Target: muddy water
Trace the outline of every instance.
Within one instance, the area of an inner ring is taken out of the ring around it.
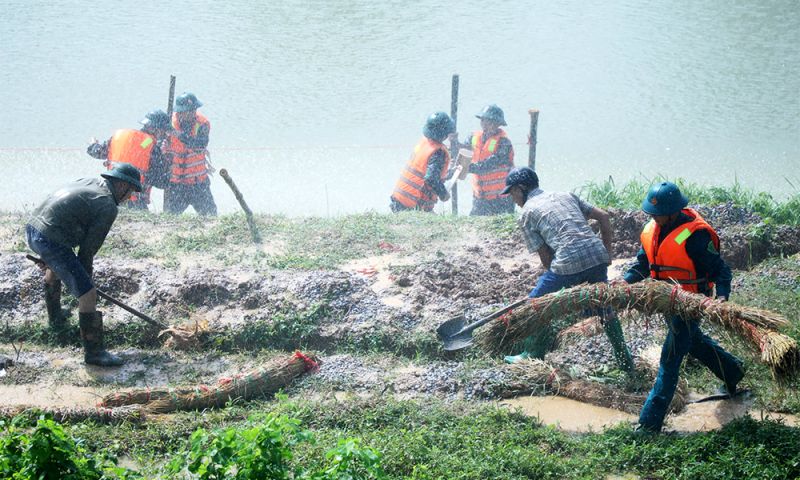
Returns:
[[[537,417],[546,425],[552,425],[562,430],[573,432],[581,432],[598,431],[622,422],[635,423],[639,417],[612,409],[600,407],[565,398],[552,396],[543,397],[527,396],[504,401],[500,404],[513,409],[519,409],[526,415]],[[775,420],[781,420],[790,426],[800,426],[800,416],[765,411],[754,407],[754,399],[751,395],[742,398],[726,401],[717,401],[689,404],[680,412],[667,418],[665,430],[683,433],[701,432],[715,430],[736,419],[748,415],[757,419],[769,418]],[[699,399],[695,394],[689,401]]]
[[[99,391],[95,388],[64,385],[43,386],[44,385],[6,385],[0,386],[0,397],[3,405],[27,405],[39,407],[93,407],[100,401],[104,393]]]
[[[534,396],[517,397],[500,403],[513,409],[519,409],[526,415],[537,417],[546,425],[554,425],[563,430],[574,432],[580,432],[599,431],[606,427],[622,422],[635,422],[638,417],[617,410],[596,406],[561,397],[551,396],[542,397]]]

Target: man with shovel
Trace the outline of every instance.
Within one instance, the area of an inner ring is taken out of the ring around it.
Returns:
[[[94,256],[100,248],[116,218],[119,205],[129,199],[132,193],[142,191],[141,174],[138,169],[127,163],[117,163],[112,170],[102,173],[100,178],[81,178],[51,193],[33,213],[26,227],[26,237],[29,247],[40,256],[43,264],[46,297],[49,325],[55,329],[64,329],[66,321],[60,309],[61,281],[65,282],[70,291],[78,300],[80,330],[85,352],[84,363],[101,366],[120,366],[123,362],[121,358],[106,351],[103,340],[103,326],[101,312],[96,311],[97,291],[91,279]],[[72,250],[78,246],[77,254]]]
[[[533,170],[527,167],[512,169],[505,181],[503,195],[510,194],[515,204],[523,209],[519,224],[529,251],[537,252],[546,271],[539,278],[529,297],[534,298],[583,283],[607,282],[607,268],[610,263],[610,251],[613,232],[606,212],[583,201],[574,194],[555,192],[545,192],[539,188],[539,178]],[[614,351],[614,358],[621,369],[631,373],[634,368],[633,359],[625,343],[620,323],[615,313],[608,309],[602,309],[594,313],[599,315]],[[518,355],[504,357],[509,364],[528,358],[543,358],[554,342],[555,332],[550,328],[538,335],[528,337],[523,343],[525,350]],[[599,221],[602,240],[596,236],[588,223],[588,218]]]

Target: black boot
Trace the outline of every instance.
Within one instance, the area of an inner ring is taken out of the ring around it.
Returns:
[[[101,312],[79,312],[79,321],[81,337],[84,346],[85,352],[84,360],[86,364],[96,365],[106,367],[115,366],[119,366],[123,364],[123,360],[119,357],[106,351],[104,347],[103,336],[103,325]]]
[[[48,317],[48,322],[51,329],[59,331],[64,329],[66,326],[66,317],[61,308],[61,289],[62,283],[60,280],[56,279],[54,283],[50,284],[45,281],[44,286],[45,301]]]

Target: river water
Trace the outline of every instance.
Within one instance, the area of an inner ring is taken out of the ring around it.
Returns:
[[[64,181],[100,172],[100,162],[84,154],[89,137],[108,138],[117,128],[138,128],[138,121],[149,109],[166,107],[170,74],[177,76],[177,91],[196,92],[212,125],[210,147],[213,165],[228,169],[254,211],[295,215],[332,215],[369,210],[388,211],[388,196],[429,112],[450,109],[451,75],[460,74],[458,126],[462,137],[479,126],[474,114],[489,102],[504,108],[520,166],[528,162],[529,108],[540,109],[536,166],[545,189],[574,190],[589,181],[647,179],[660,175],[717,185],[741,184],[779,196],[800,192],[800,3],[796,0],[758,2],[594,0],[576,2],[533,0],[463,1],[445,6],[433,1],[346,1],[106,2],[3,0],[0,4],[0,89],[4,102],[0,114],[0,163],[6,168],[6,187],[0,191],[0,209],[28,209]],[[212,190],[223,213],[237,210],[236,200],[221,179],[214,176]],[[461,212],[469,211],[470,188],[461,185]],[[162,208],[157,193],[154,208]]]

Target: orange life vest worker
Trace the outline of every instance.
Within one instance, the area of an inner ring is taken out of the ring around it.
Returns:
[[[513,147],[509,153],[508,162],[500,165],[494,170],[478,174],[474,174],[472,179],[473,189],[473,196],[479,199],[492,200],[500,198],[500,194],[505,187],[505,180],[513,166],[514,156]],[[497,134],[483,141],[483,131],[478,131],[473,133],[471,143],[473,152],[472,163],[477,163],[493,155],[501,138],[507,138],[505,131],[501,129]]]
[[[208,178],[208,173],[206,159],[205,148],[201,149],[191,148],[185,145],[177,138],[172,135],[169,145],[169,150],[172,155],[172,171],[170,183],[191,184],[205,182]],[[206,126],[210,131],[210,122],[200,113],[196,112],[196,119],[188,131],[182,129],[178,121],[177,114],[173,112],[172,123],[172,127],[179,133],[185,133],[195,139],[201,127]]]
[[[143,174],[141,180],[143,183],[145,174],[150,168],[151,153],[156,143],[153,136],[140,130],[122,129],[115,132],[112,137],[108,146],[107,159],[110,161],[107,163],[108,169],[113,168],[113,163],[129,163],[136,167]],[[140,197],[149,203],[149,194],[150,188],[145,185],[145,190],[137,194],[135,191],[131,196],[131,201],[137,201]]]
[[[651,278],[676,282],[680,284],[684,290],[696,293],[703,292],[710,292],[714,285],[708,278],[697,278],[697,273],[695,265],[686,252],[686,242],[693,233],[699,230],[705,230],[709,232],[715,248],[719,251],[720,244],[718,235],[710,225],[693,209],[685,208],[681,212],[693,218],[692,220],[677,227],[666,236],[660,244],[658,243],[660,228],[652,219],[644,228],[640,237],[643,248],[650,264]]]
[[[442,143],[423,137],[415,147],[413,152],[399,179],[396,183],[392,197],[407,208],[413,209],[417,208],[426,211],[432,211],[438,198],[435,192],[425,185],[424,178],[432,155],[440,150],[444,152],[445,160],[440,177],[443,182],[446,177],[450,162],[450,154]]]

